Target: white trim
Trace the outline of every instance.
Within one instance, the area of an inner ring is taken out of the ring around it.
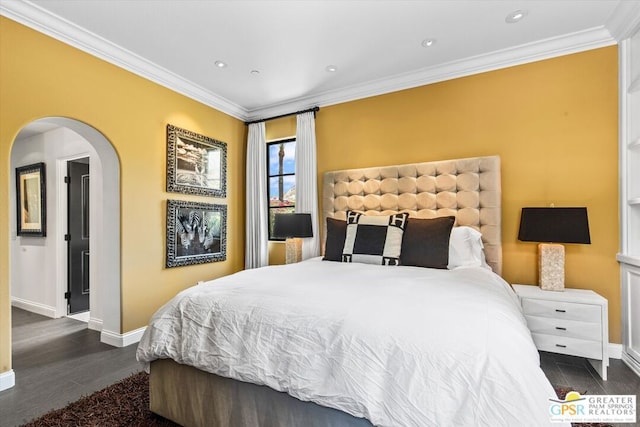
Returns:
[[[234,117],[247,121],[288,113],[314,106],[328,106],[480,73],[528,63],[616,44],[616,39],[606,27],[602,26],[468,58],[338,89],[295,99],[250,110],[232,102],[162,67],[56,15],[28,1],[0,1],[0,14],[90,54]],[[633,14],[636,9],[625,5],[617,8],[608,22],[616,34],[623,34],[628,28],[637,24]]]
[[[67,20],[60,17],[37,5],[26,0],[0,2],[0,14],[47,35],[92,55],[179,93],[239,119],[245,120],[246,110],[240,106],[130,51]]]
[[[619,41],[629,38],[640,26],[640,5],[638,2],[620,1],[613,13],[609,18],[606,25],[612,35]]]
[[[96,331],[102,331],[103,323],[101,319],[98,319],[90,317],[88,324],[88,329]]]
[[[56,307],[51,306],[23,299],[16,297],[11,297],[11,305],[18,308],[31,312],[45,316],[51,318],[58,318],[56,311]]]
[[[101,342],[111,345],[115,347],[125,347],[132,344],[138,343],[142,337],[143,334],[146,329],[146,326],[132,331],[121,334],[103,329],[101,333]]]
[[[67,299],[64,297],[68,287],[67,282],[67,243],[64,238],[67,228],[67,190],[64,181],[66,174],[66,160],[58,158],[56,164],[56,176],[55,180],[57,189],[56,207],[57,213],[57,225],[56,227],[57,233],[55,237],[56,251],[56,282],[55,286],[56,292],[56,303],[58,316],[66,316],[68,313]]]
[[[10,370],[0,373],[0,391],[1,391],[14,387],[15,383],[15,374],[14,372],[11,368]]]
[[[621,344],[613,343],[609,343],[608,346],[608,354],[609,358],[617,359],[621,359],[622,357],[622,346]]]
[[[622,352],[622,360],[636,375],[640,376],[640,363],[633,358],[625,352]]]
[[[636,267],[640,267],[640,257],[632,255],[627,255],[622,253],[618,253],[616,257],[617,261],[621,263]],[[624,212],[624,208],[620,210]]]

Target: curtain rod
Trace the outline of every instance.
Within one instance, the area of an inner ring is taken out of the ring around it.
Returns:
[[[296,115],[309,112],[314,112],[314,114],[320,110],[319,106],[315,106],[315,107],[304,110],[294,112],[280,115],[262,119],[250,121],[245,122],[245,125],[248,125],[256,123],[264,122],[280,118],[287,117],[292,115]]]

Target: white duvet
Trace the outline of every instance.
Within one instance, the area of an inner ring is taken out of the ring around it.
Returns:
[[[167,358],[222,376],[271,387],[303,400],[338,409],[381,426],[540,426],[549,424],[549,398],[556,395],[539,366],[539,358],[514,294],[500,277],[484,268],[460,268],[452,271],[410,267],[394,267],[321,261],[317,258],[297,264],[249,270],[192,287],[180,293],[155,314],[137,349],[138,360],[147,364],[155,359]]]

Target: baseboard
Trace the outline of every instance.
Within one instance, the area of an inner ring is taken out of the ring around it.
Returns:
[[[52,318],[57,318],[56,311],[56,307],[54,307],[47,305],[15,297],[11,297],[11,305],[24,310]]]
[[[101,342],[117,347],[125,347],[132,344],[138,343],[142,337],[143,334],[146,329],[146,326],[141,328],[122,334],[117,333],[103,329],[101,332]]]
[[[625,352],[623,352],[622,355],[622,360],[634,373],[640,377],[640,363],[630,356]]]
[[[11,388],[15,385],[15,374],[13,370],[11,368],[11,370],[4,372],[0,373],[0,391],[2,391]]]
[[[621,359],[622,357],[622,346],[621,344],[613,343],[609,343],[608,348],[608,354],[609,358],[617,359]]]
[[[96,331],[102,331],[102,327],[103,323],[102,319],[90,318],[88,324],[88,329]]]

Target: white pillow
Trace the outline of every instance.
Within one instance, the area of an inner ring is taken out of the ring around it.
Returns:
[[[464,226],[459,226],[452,229],[450,237],[449,250],[449,256],[448,269],[454,269],[460,267],[488,267],[485,258],[483,248],[482,237],[481,233],[472,227]]]

